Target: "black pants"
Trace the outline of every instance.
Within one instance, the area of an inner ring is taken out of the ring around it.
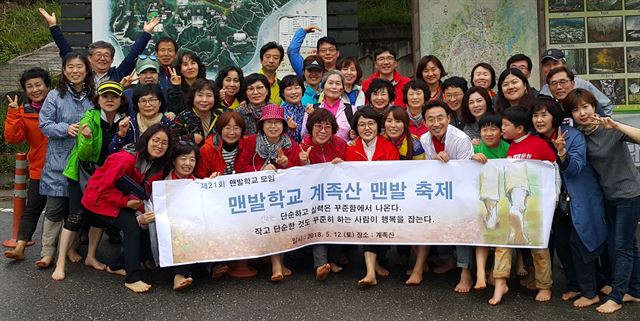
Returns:
[[[113,270],[123,267],[126,272],[125,283],[134,283],[141,280],[141,271],[140,264],[143,250],[143,243],[141,238],[143,234],[143,230],[139,226],[134,210],[127,208],[122,208],[116,218],[94,214],[100,220],[110,225],[117,227],[122,230],[124,236],[122,244],[123,252],[114,262],[109,263],[109,267]]]
[[[83,195],[79,182],[68,178],[69,194],[69,214],[64,223],[64,228],[74,232],[78,232],[83,227],[85,222],[89,226],[99,228],[104,228],[111,225],[109,225],[97,218],[97,214],[88,212],[82,207],[81,202]]]
[[[39,194],[39,189],[40,179],[30,179],[27,186],[27,197],[25,210],[21,219],[18,232],[18,240],[27,241],[31,240],[32,237],[35,232],[39,219],[45,207],[46,203],[47,197]]]
[[[596,265],[598,257],[602,252],[604,245],[592,252],[588,251],[580,239],[575,229],[570,215],[556,211],[553,222],[552,231],[553,246],[563,266],[568,291],[579,292],[586,298],[594,298],[597,294],[596,269]]]

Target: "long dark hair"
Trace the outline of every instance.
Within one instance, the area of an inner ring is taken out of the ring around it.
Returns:
[[[409,118],[408,113],[403,107],[393,106],[384,114],[383,119],[383,127],[385,123],[386,125],[386,120],[389,115],[393,115],[393,118],[402,121],[404,126],[403,130],[404,136],[407,142],[407,151],[405,157],[405,159],[409,160],[413,159],[413,137],[409,129]]]
[[[498,90],[496,104],[495,108],[497,112],[501,113],[505,110],[511,106],[504,94],[502,90],[502,84],[505,80],[507,76],[512,75],[520,79],[523,83],[525,88],[525,92],[518,105],[525,108],[529,110],[531,109],[533,105],[534,95],[532,89],[529,84],[528,80],[521,70],[514,68],[510,68],[503,71],[499,77],[498,82]]]
[[[239,80],[239,90],[235,97],[239,102],[245,101],[244,94],[244,90],[243,85],[244,79],[244,75],[243,71],[239,68],[235,66],[227,66],[219,71],[216,77],[215,82],[221,90],[223,87],[223,81],[225,77],[227,77],[230,71],[234,71],[238,74]]]
[[[468,89],[465,93],[462,101],[461,120],[463,124],[469,124],[477,122],[475,118],[470,112],[469,105],[470,95],[474,93],[479,93],[485,101],[486,105],[486,109],[485,113],[493,111],[493,103],[487,89],[479,86],[475,86]]]
[[[62,61],[62,71],[61,77],[56,87],[58,91],[61,98],[65,97],[68,91],[68,87],[69,81],[63,71],[71,59],[80,59],[85,66],[86,70],[86,75],[84,80],[83,89],[87,91],[87,96],[92,98],[95,94],[95,86],[93,76],[91,75],[92,71],[88,58],[84,55],[77,52],[71,52],[66,55]]]
[[[173,147],[172,136],[169,128],[161,123],[158,123],[151,126],[141,135],[139,140],[136,146],[136,150],[138,153],[138,157],[142,157],[147,160],[150,160],[150,156],[148,152],[148,143],[152,136],[159,132],[163,132],[167,135],[168,139],[168,143],[166,152],[163,156],[154,160],[152,166],[156,170],[161,170],[168,174],[168,170],[171,158],[171,151]]]

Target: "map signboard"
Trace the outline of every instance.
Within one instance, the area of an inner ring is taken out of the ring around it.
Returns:
[[[522,53],[530,57],[534,62],[538,61],[538,41],[537,8],[536,1],[506,0],[489,0],[477,1],[455,0],[433,0],[426,2],[420,1],[419,13],[420,25],[420,56],[431,54],[437,56],[442,62],[449,76],[460,76],[470,81],[471,70],[476,63],[485,62],[493,66],[498,74],[504,70],[507,59],[513,54]],[[532,77],[528,80],[533,87],[539,88],[539,81],[537,77]],[[534,63],[532,74],[537,75],[538,65]]]
[[[296,29],[311,24],[319,25],[323,32],[308,34],[301,51],[303,55],[312,53],[318,38],[326,34],[326,0],[159,0],[155,1],[143,0],[95,0],[92,2],[93,40],[108,40],[116,47],[116,63],[123,59],[145,22],[156,16],[160,17],[161,22],[154,31],[152,40],[147,48],[147,53],[153,53],[154,42],[164,36],[169,36],[177,41],[182,50],[190,50],[196,53],[206,65],[208,78],[214,78],[218,70],[226,66],[234,65],[241,67],[247,74],[260,70],[259,47],[270,41],[276,41],[287,46]],[[286,57],[280,71],[286,73],[291,70]]]
[[[616,112],[640,112],[640,0],[606,0],[602,1],[588,0],[545,0],[545,12],[547,27],[547,38],[548,48],[560,48],[567,57],[567,65],[580,77],[589,81],[593,84],[612,100]]]

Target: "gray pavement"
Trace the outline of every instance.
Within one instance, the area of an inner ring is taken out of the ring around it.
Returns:
[[[453,272],[441,277],[427,272],[422,286],[408,287],[403,284],[406,279],[403,268],[391,267],[391,276],[378,279],[379,286],[360,290],[355,283],[365,273],[361,257],[355,253],[350,264],[340,274],[333,274],[324,282],[316,282],[313,277],[311,257],[307,256],[288,264],[295,272],[281,284],[269,283],[270,269],[268,265],[260,265],[258,278],[250,280],[236,280],[229,278],[210,280],[204,271],[196,271],[194,285],[183,292],[177,293],[171,290],[172,276],[166,271],[154,271],[145,276],[153,287],[149,294],[135,294],[124,288],[122,278],[90,269],[80,264],[69,264],[66,280],[59,283],[50,279],[51,270],[37,270],[33,264],[38,258],[40,236],[36,235],[37,245],[27,249],[27,260],[17,263],[0,256],[0,320],[275,320],[529,320],[555,319],[560,320],[640,320],[640,304],[628,304],[620,311],[610,316],[602,316],[590,308],[580,310],[559,299],[564,284],[560,270],[556,267],[554,274],[554,298],[549,303],[537,303],[533,300],[535,293],[522,288],[515,279],[510,279],[511,291],[500,306],[492,307],[485,302],[491,297],[492,289],[462,294],[453,293],[457,275]],[[0,239],[10,236],[11,212],[0,211]],[[104,240],[99,248],[98,257],[105,260],[118,249]],[[11,207],[9,202],[0,201],[0,208]],[[81,253],[87,250],[81,247]]]

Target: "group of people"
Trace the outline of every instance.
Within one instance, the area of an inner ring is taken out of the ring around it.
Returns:
[[[55,265],[52,279],[64,280],[66,261],[79,262],[77,236],[86,234],[88,242],[85,265],[124,276],[125,286],[135,292],[147,292],[152,286],[143,281],[145,270],[155,268],[148,225],[156,219],[149,198],[153,180],[205,178],[329,162],[421,160],[447,161],[468,159],[486,163],[488,159],[509,158],[544,160],[555,164],[558,171],[558,199],[549,248],[515,251],[510,248],[397,246],[399,264],[407,264],[415,255],[415,263],[408,268],[406,285],[420,285],[431,261],[437,274],[460,268],[460,280],[454,291],[463,292],[495,286],[490,305],[498,304],[508,292],[513,253],[523,286],[537,290],[536,301],[551,300],[552,260],[555,252],[562,265],[567,287],[561,298],[579,308],[599,304],[598,312],[612,313],[628,302],[640,302],[640,257],[634,236],[640,215],[640,176],[624,143],[640,143],[640,130],[611,119],[612,102],[588,82],[574,76],[561,50],[550,49],[542,53],[540,64],[547,83],[538,91],[529,85],[533,62],[524,54],[513,55],[498,76],[492,66],[482,61],[472,68],[468,81],[460,75],[448,75],[440,59],[430,54],[421,58],[412,78],[399,74],[396,53],[386,48],[374,53],[376,72],[364,80],[357,57],[342,57],[334,37],[319,38],[315,54],[303,58],[299,51],[306,35],[320,30],[314,25],[297,30],[286,53],[295,73],[278,80],[277,71],[286,54],[282,46],[271,41],[260,48],[261,71],[245,76],[239,66],[222,67],[215,80],[206,79],[206,68],[196,53],[180,49],[172,38],[159,38],[153,56],[144,53],[159,18],[147,22],[125,59],[113,68],[114,47],[106,41],[92,42],[87,55],[71,51],[53,14],[40,9],[62,56],[62,76],[53,89],[48,72],[36,67],[23,72],[20,82],[27,100],[10,97],[4,136],[9,143],[28,142],[29,177],[27,207],[21,221],[17,247],[4,253],[9,258],[20,261],[44,209],[41,259],[35,263],[40,269]],[[509,223],[512,244],[528,244],[524,226],[528,190],[514,187],[506,191],[510,202],[509,222],[498,222],[497,197],[482,197],[487,211],[483,219],[488,228]],[[346,259],[342,246],[313,245],[312,249],[316,280],[321,281],[342,269]],[[366,273],[357,285],[372,286],[390,272],[384,267],[388,247],[366,245],[363,250]],[[105,264],[95,256],[105,228],[121,236],[122,254]],[[239,261],[209,266],[212,276],[253,277],[257,272],[248,261]],[[271,255],[272,281],[279,282],[293,272],[284,265],[284,254]],[[174,267],[173,289],[180,290],[190,286],[192,265]]]

